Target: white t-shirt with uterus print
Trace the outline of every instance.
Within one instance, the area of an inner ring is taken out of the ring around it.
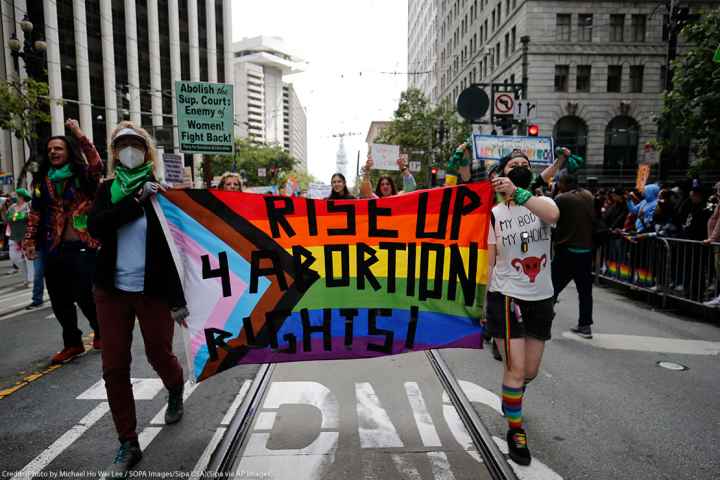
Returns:
[[[491,279],[489,291],[498,292],[510,297],[528,301],[544,300],[554,295],[551,274],[551,225],[546,223],[525,207],[501,203],[492,208],[494,219],[490,226],[487,243],[496,245],[496,260]],[[545,197],[535,197],[543,201],[555,203],[552,199]]]

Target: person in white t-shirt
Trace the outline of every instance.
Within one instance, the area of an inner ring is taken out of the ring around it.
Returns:
[[[510,458],[518,464],[528,465],[531,460],[522,418],[522,401],[526,384],[537,376],[544,349],[545,341],[549,340],[554,313],[553,288],[551,277],[551,227],[559,220],[559,209],[551,198],[533,195],[529,190],[533,176],[527,156],[518,149],[500,161],[498,167],[501,175],[492,181],[495,191],[503,197],[493,210],[488,239],[489,286],[486,302],[488,330],[499,345],[505,361],[502,390],[502,406],[509,425],[507,437]]]

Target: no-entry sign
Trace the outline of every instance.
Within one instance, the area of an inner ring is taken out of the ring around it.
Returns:
[[[176,96],[178,131],[180,146],[180,150],[185,153],[210,154],[232,154],[234,150],[234,125],[233,86],[228,84],[216,83],[176,81]]]

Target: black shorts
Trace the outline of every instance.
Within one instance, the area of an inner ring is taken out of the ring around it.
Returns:
[[[530,337],[544,341],[550,340],[552,323],[554,316],[554,299],[551,297],[545,300],[529,301],[514,299],[497,292],[488,292],[486,303],[487,330],[493,338],[506,338],[506,321],[509,321],[510,333],[510,338],[519,338]],[[517,319],[512,304],[518,305],[522,317]],[[510,316],[506,319],[506,311]]]

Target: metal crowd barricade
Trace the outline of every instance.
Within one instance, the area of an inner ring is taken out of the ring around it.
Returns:
[[[715,254],[720,255],[720,244],[709,245],[696,241],[647,235],[621,235],[613,234],[603,244],[598,247],[595,270],[596,278],[618,284],[659,297],[664,308],[668,299],[691,303],[700,306],[705,302],[720,295],[720,279],[715,264]]]
[[[702,242],[675,238],[664,238],[662,239],[669,247],[669,277],[665,287],[665,296],[673,299],[700,305],[709,300],[717,297],[720,293],[720,279],[716,270],[715,259],[716,252],[720,252],[720,244],[707,245]]]

